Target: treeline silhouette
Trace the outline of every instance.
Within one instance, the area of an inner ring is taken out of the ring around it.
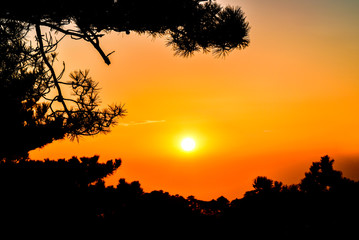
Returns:
[[[327,156],[322,157],[319,162],[314,162],[299,184],[289,185],[260,176],[254,180],[253,189],[245,193],[244,197],[230,201],[223,196],[211,201],[198,200],[193,196],[185,197],[178,195],[172,195],[161,190],[148,193],[144,192],[139,182],[135,181],[130,183],[121,178],[117,186],[105,186],[104,178],[114,173],[122,163],[120,159],[99,163],[99,156],[89,157],[78,158],[37,161],[26,159],[15,161],[1,161],[0,166],[1,222],[18,229],[29,228],[38,233],[50,230],[54,233],[80,232],[82,236],[99,234],[103,237],[107,234],[117,234],[131,236],[135,239],[140,236],[154,236],[158,238],[178,236],[191,239],[198,237],[202,238],[215,236],[224,238],[228,236],[237,239],[248,237],[254,239],[266,237],[287,238],[313,238],[354,236],[358,224],[359,182],[343,177],[341,172],[333,169],[334,161]]]

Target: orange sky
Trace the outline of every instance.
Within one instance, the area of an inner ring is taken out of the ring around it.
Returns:
[[[172,50],[165,46],[166,40],[132,34],[128,35],[115,33],[105,36],[102,40],[103,49],[108,52],[115,51],[111,56],[112,65],[107,66],[93,48],[88,43],[66,39],[59,49],[59,62],[66,61],[67,74],[78,69],[90,69],[90,75],[100,83],[102,104],[125,103],[128,114],[109,134],[83,138],[79,142],[66,140],[58,141],[38,150],[32,151],[30,155],[33,159],[53,158],[51,159],[100,155],[102,160],[121,158],[124,162],[114,176],[108,179],[108,184],[116,184],[120,177],[131,181],[138,180],[145,191],[162,190],[186,197],[193,194],[197,199],[208,200],[222,195],[231,200],[242,196],[245,191],[250,190],[254,178],[260,175],[289,184],[298,183],[313,161],[319,161],[321,156],[328,154],[336,160],[335,167],[343,171],[345,176],[358,179],[359,151],[359,112],[357,108],[359,104],[359,2],[355,0],[308,0],[298,1],[276,0],[225,0],[217,2],[241,6],[252,28],[250,33],[251,43],[245,50],[232,52],[226,59],[215,58],[210,54],[197,53],[193,58],[174,57]],[[193,137],[197,143],[196,151],[186,152],[180,149],[180,141],[185,137]]]

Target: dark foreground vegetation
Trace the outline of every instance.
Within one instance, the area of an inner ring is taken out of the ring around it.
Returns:
[[[299,184],[287,186],[280,182],[271,180],[266,177],[257,177],[254,181],[252,190],[245,193],[244,197],[230,202],[224,197],[209,201],[202,201],[191,196],[187,198],[162,191],[144,192],[137,181],[130,183],[120,178],[118,185],[105,187],[103,179],[114,172],[122,164],[120,159],[99,164],[98,155],[90,158],[72,158],[68,160],[61,159],[57,161],[48,160],[42,161],[25,160],[15,161],[1,161],[0,168],[1,219],[3,230],[8,226],[14,227],[20,231],[31,228],[31,233],[40,234],[50,230],[54,234],[74,233],[74,231],[83,235],[101,234],[104,238],[106,234],[114,234],[125,239],[137,239],[141,236],[152,236],[170,239],[176,236],[191,239],[200,236],[204,237],[218,236],[220,240],[230,235],[234,240],[249,236],[253,239],[264,237],[270,237],[296,239],[294,238],[333,237],[355,236],[358,223],[359,183],[343,177],[341,172],[333,169],[333,161],[326,155],[318,162],[314,162]]]
[[[264,177],[258,177],[254,180],[253,189],[247,192],[243,198],[230,201],[223,197],[210,201],[202,201],[191,197],[185,198],[162,191],[144,192],[138,182],[130,183],[121,178],[117,186],[105,187],[104,178],[114,173],[121,163],[120,159],[99,164],[98,157],[37,161],[27,159],[28,152],[67,137],[71,139],[107,132],[126,111],[122,105],[112,105],[100,109],[97,83],[88,75],[88,71],[73,71],[69,79],[62,79],[65,71],[65,62],[61,71],[54,67],[57,57],[56,49],[62,38],[66,36],[90,43],[103,59],[106,64],[110,64],[109,54],[105,54],[101,48],[99,39],[110,31],[129,34],[133,32],[155,36],[168,36],[168,43],[179,56],[189,56],[198,51],[212,52],[217,56],[224,56],[236,49],[243,49],[249,45],[249,25],[240,7],[222,7],[213,1],[198,0],[144,1],[140,0],[72,1],[67,0],[47,1],[38,0],[30,2],[4,1],[0,8],[0,99],[2,110],[0,121],[2,141],[0,148],[0,232],[2,239],[19,239],[19,235],[25,235],[26,239],[43,237],[56,240],[60,235],[64,239],[110,239],[214,239],[256,239],[260,238],[319,239],[336,237],[340,239],[357,236],[358,217],[359,183],[343,177],[341,172],[333,169],[333,160],[326,156],[313,164],[299,184],[288,186]],[[64,92],[72,92],[67,97]],[[35,34],[32,40],[27,38]]]

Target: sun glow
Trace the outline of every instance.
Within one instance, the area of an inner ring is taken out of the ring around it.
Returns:
[[[186,138],[181,141],[181,146],[184,151],[191,151],[195,148],[196,144],[194,140],[191,138]]]

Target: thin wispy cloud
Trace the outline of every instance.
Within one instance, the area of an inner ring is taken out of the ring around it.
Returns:
[[[146,124],[159,123],[163,123],[167,121],[165,120],[147,120],[143,121],[137,122],[132,121],[128,123],[121,123],[117,124],[120,126],[125,126],[125,127],[129,126],[142,125]]]

